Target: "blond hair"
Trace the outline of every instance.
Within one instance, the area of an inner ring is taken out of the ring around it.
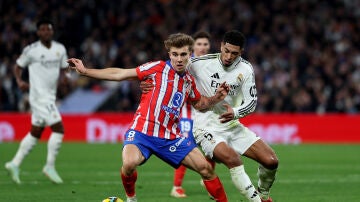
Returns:
[[[186,46],[190,47],[189,48],[189,51],[192,52],[194,41],[194,39],[189,35],[182,33],[177,33],[175,34],[171,34],[164,42],[165,47],[167,51],[170,51],[170,48],[173,47],[180,48]]]

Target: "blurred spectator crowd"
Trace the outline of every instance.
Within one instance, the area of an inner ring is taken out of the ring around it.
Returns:
[[[97,68],[106,66],[127,67],[134,67],[150,60],[167,59],[167,54],[163,46],[163,41],[170,33],[181,32],[192,34],[199,30],[208,31],[212,36],[212,45],[211,52],[218,52],[222,35],[228,30],[237,29],[243,32],[247,38],[247,43],[243,57],[252,63],[255,70],[258,94],[259,98],[257,112],[312,112],[319,113],[332,112],[359,113],[360,107],[360,1],[346,0],[321,1],[309,0],[289,1],[285,0],[261,1],[225,0],[201,0],[197,1],[177,0],[138,1],[124,0],[50,0],[46,1],[12,0],[1,0],[0,5],[0,111],[26,111],[26,95],[17,88],[12,72],[13,66],[23,47],[36,40],[35,29],[36,21],[44,15],[54,21],[56,39],[67,47],[69,57],[77,57],[83,59],[87,66]],[[111,103],[99,110],[108,111],[132,111],[136,109],[141,94],[137,81],[118,83],[117,93],[110,99]],[[99,92],[108,86],[104,82],[77,76],[74,72],[69,83],[61,84],[58,91],[60,102],[76,88],[83,88]]]

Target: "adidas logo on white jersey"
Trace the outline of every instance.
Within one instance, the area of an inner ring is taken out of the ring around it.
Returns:
[[[220,78],[218,73],[216,73],[212,75],[211,78],[219,79]]]

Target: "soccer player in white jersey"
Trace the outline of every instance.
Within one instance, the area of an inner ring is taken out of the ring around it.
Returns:
[[[31,117],[31,129],[22,140],[16,153],[12,160],[6,163],[5,167],[9,172],[13,181],[18,184],[21,184],[19,173],[19,168],[23,160],[37,143],[40,138],[45,127],[50,126],[52,132],[48,141],[46,165],[43,168],[43,173],[53,182],[59,184],[64,182],[56,171],[55,166],[56,157],[61,146],[64,132],[64,128],[60,114],[55,104],[58,80],[61,79],[66,79],[65,72],[67,65],[67,55],[65,47],[60,43],[52,40],[54,32],[52,22],[48,20],[40,20],[37,24],[37,33],[39,40],[25,47],[22,53],[16,62],[14,72],[18,86],[22,90],[29,90],[29,100],[32,114]],[[29,83],[22,80],[21,75],[22,69],[27,67],[29,71]]]
[[[151,92],[142,95],[140,103],[131,125],[126,133],[124,137],[124,145],[122,155],[121,177],[127,197],[127,202],[132,202],[137,201],[135,190],[135,185],[137,178],[137,172],[136,168],[140,165],[145,163],[153,154],[176,169],[182,164],[194,170],[200,174],[209,193],[219,202],[227,202],[227,198],[223,187],[218,177],[214,172],[197,146],[193,139],[187,138],[182,135],[178,127],[178,123],[183,105],[190,100],[195,108],[201,110],[205,110],[213,106],[218,102],[224,99],[229,89],[225,82],[219,85],[214,96],[206,97],[200,95],[195,85],[193,77],[187,72],[186,67],[189,61],[194,41],[191,36],[180,33],[170,35],[168,39],[164,41],[165,46],[168,52],[170,60],[149,62],[134,68],[128,69],[116,68],[94,69],[89,69],[84,66],[81,60],[73,58],[69,59],[69,65],[83,75],[93,78],[108,80],[120,81],[130,79],[137,79],[143,81],[151,78],[154,87]]]
[[[193,53],[192,57],[198,57],[209,53],[210,47],[210,34],[205,31],[197,31],[193,36],[194,40]],[[183,105],[179,127],[183,135],[193,138],[193,112],[191,102],[188,102]],[[175,169],[174,174],[173,186],[170,195],[177,198],[182,198],[186,197],[185,191],[182,186],[182,184],[186,171],[186,167],[182,165],[179,168]]]
[[[278,159],[271,147],[262,140],[253,132],[239,122],[239,119],[247,115],[255,110],[257,99],[254,71],[250,63],[241,57],[245,43],[245,36],[240,32],[235,30],[226,33],[221,43],[221,53],[209,54],[202,57],[191,59],[191,63],[188,67],[189,72],[194,76],[198,88],[201,94],[206,96],[210,96],[214,95],[217,86],[221,83],[225,81],[230,85],[230,91],[224,100],[213,107],[212,110],[195,112],[194,126],[194,134],[196,141],[202,148],[206,156],[214,160],[222,163],[229,168],[232,180],[238,190],[251,201],[259,201],[256,191],[245,171],[240,156],[241,154],[258,162],[259,166],[257,174],[259,178],[257,190],[258,190],[262,202],[271,202],[272,200],[269,195],[269,191],[275,179],[275,175],[278,167]]]

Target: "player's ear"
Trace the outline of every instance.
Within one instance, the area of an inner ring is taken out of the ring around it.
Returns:
[[[241,56],[244,51],[244,48],[240,48],[239,56],[240,54]]]
[[[221,42],[220,50],[223,51],[224,43],[225,42]]]

